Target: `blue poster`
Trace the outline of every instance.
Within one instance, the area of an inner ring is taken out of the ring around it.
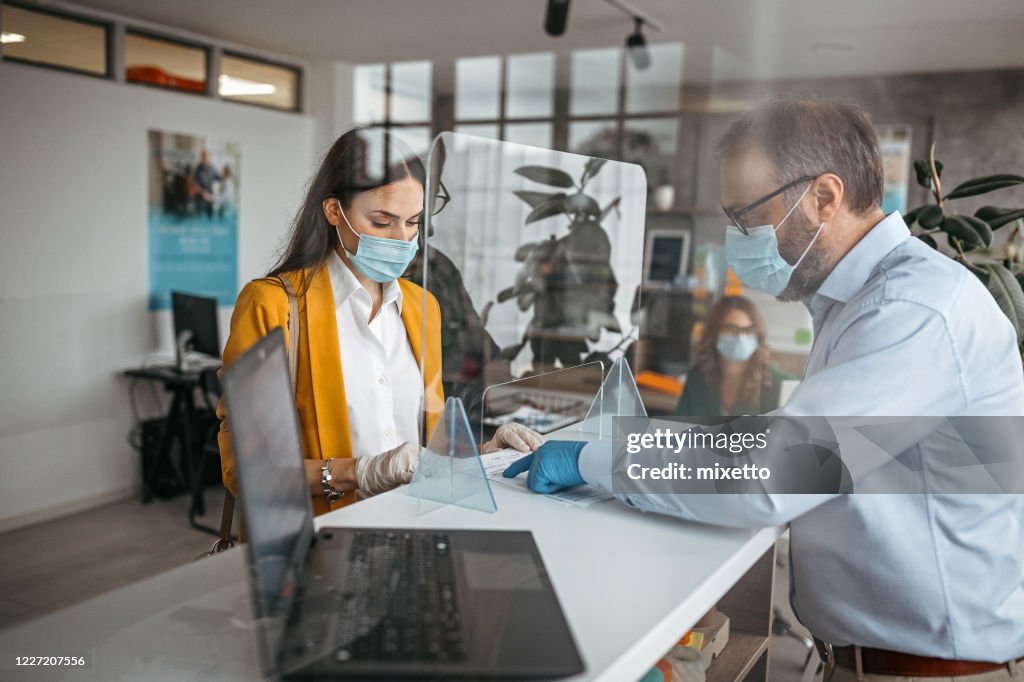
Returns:
[[[237,247],[238,229],[239,147],[236,143],[219,142],[195,136],[150,130],[148,134],[149,150],[149,195],[148,218],[149,266],[149,310],[160,310],[170,308],[170,292],[175,291],[214,298],[223,306],[233,306],[237,295]]]

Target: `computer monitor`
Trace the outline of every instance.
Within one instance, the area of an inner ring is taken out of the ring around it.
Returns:
[[[218,329],[218,307],[216,299],[177,292],[171,292],[172,301],[174,332],[180,365],[185,351],[190,350],[218,359],[221,352]]]
[[[644,287],[654,287],[665,288],[685,286],[689,267],[691,233],[687,230],[681,229],[657,228],[648,231],[644,263],[643,282]]]

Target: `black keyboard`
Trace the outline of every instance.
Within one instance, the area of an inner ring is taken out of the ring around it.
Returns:
[[[462,625],[456,597],[455,578],[449,539],[445,534],[428,531],[416,532],[360,531],[355,534],[353,547],[348,560],[348,572],[338,611],[338,637],[334,657],[338,662],[379,660],[421,662],[458,662],[465,658]]]

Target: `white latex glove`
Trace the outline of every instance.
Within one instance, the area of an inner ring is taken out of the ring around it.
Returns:
[[[510,422],[499,426],[491,440],[484,444],[480,449],[480,454],[489,454],[501,449],[512,448],[521,452],[530,452],[541,446],[546,441],[539,433],[519,423]]]
[[[363,498],[379,494],[411,481],[420,459],[420,445],[405,441],[398,447],[377,455],[356,458],[355,476],[359,492]]]

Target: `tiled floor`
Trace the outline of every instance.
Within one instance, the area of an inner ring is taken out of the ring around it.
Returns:
[[[137,500],[130,500],[0,535],[0,611],[0,629],[39,616],[188,562],[209,549],[215,537],[194,530],[187,523],[187,498],[179,497],[142,506]],[[771,679],[775,682],[799,681],[807,652],[797,640],[787,637],[774,637],[771,646]],[[788,606],[788,572],[785,565],[786,548],[780,543],[779,553],[782,565],[776,575],[775,602],[790,622],[796,622]],[[212,487],[207,493],[207,515],[199,520],[207,526],[218,527],[223,497]]]

